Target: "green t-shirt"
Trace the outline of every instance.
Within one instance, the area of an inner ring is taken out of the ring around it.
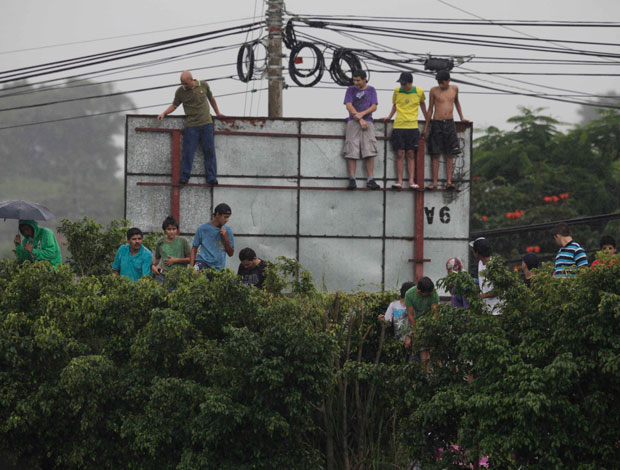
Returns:
[[[413,307],[414,311],[414,319],[416,320],[427,314],[430,311],[432,304],[439,304],[439,297],[435,289],[429,296],[422,296],[418,294],[416,285],[407,291],[405,295],[405,307]]]
[[[182,103],[186,118],[186,127],[201,126],[213,123],[210,111],[210,106],[207,98],[212,98],[212,93],[207,82],[196,80],[196,85],[190,89],[186,89],[182,86],[176,90],[173,104],[176,108]]]
[[[191,249],[188,241],[183,237],[177,236],[172,242],[168,242],[166,238],[160,239],[157,243],[155,253],[155,258],[161,260],[160,264],[164,273],[166,273],[172,268],[176,266],[186,266],[186,264],[178,263],[168,266],[163,262],[170,257],[179,258],[185,258],[189,257]]]

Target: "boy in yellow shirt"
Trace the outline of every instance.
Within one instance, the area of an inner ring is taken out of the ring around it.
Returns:
[[[421,109],[425,120],[427,120],[427,113],[424,90],[413,85],[413,75],[409,72],[402,72],[398,80],[401,86],[395,89],[392,98],[393,106],[389,116],[384,119],[388,122],[396,113],[396,117],[390,139],[393,149],[396,153],[397,183],[392,185],[392,189],[401,191],[403,183],[404,160],[406,155],[409,175],[409,189],[418,189],[419,185],[415,183],[415,155],[417,151],[420,134],[418,127],[418,109]]]

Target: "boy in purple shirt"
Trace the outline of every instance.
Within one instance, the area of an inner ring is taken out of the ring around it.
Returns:
[[[376,91],[373,86],[368,86],[366,72],[362,70],[357,70],[352,73],[353,85],[347,88],[344,103],[349,114],[346,127],[345,142],[343,150],[343,155],[347,162],[349,181],[347,189],[353,190],[357,188],[355,176],[357,160],[365,159],[368,178],[366,186],[370,189],[375,190],[381,188],[373,178],[374,158],[378,153],[374,124],[372,113],[377,109],[378,101]]]

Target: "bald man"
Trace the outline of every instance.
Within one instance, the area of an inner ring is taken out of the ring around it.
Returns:
[[[163,120],[166,115],[171,113],[182,103],[186,118],[183,145],[181,174],[179,182],[184,185],[190,179],[194,155],[199,142],[203,151],[206,179],[207,184],[217,185],[217,166],[214,142],[214,133],[213,120],[210,113],[209,102],[218,117],[224,116],[220,112],[214,97],[207,82],[194,79],[190,71],[183,71],[180,79],[182,87],[177,88],[173,102],[165,111],[158,116],[158,120]]]

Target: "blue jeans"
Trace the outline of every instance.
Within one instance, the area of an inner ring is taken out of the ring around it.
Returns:
[[[215,182],[217,175],[217,166],[214,142],[214,128],[213,124],[209,124],[202,126],[185,127],[184,134],[182,156],[181,180],[189,180],[193,163],[195,152],[199,142],[200,142],[204,157],[205,174],[207,183]]]

